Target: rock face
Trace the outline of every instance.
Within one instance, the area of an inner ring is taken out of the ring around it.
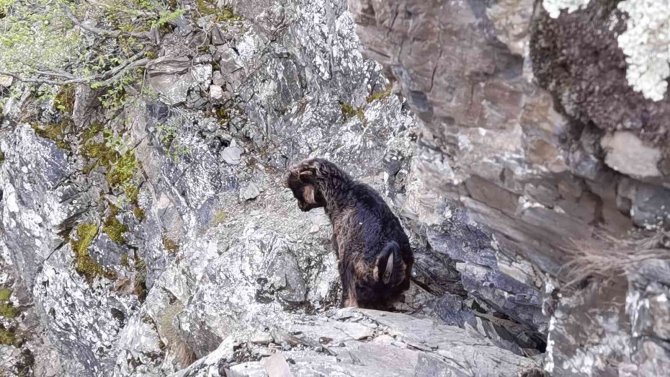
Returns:
[[[34,97],[30,86],[5,80],[2,125],[0,179],[3,230],[0,235],[0,375],[141,376],[224,374],[243,376],[289,371],[295,375],[340,373],[344,375],[377,374],[391,363],[394,375],[515,375],[536,367],[534,356],[544,351],[548,320],[540,311],[540,281],[527,261],[500,258],[499,245],[461,210],[444,205],[431,223],[400,213],[417,251],[416,282],[397,309],[414,315],[359,312],[335,312],[339,287],[328,219],[322,211],[300,212],[289,190],[282,187],[286,166],[310,155],[331,159],[354,176],[378,189],[395,209],[420,205],[416,195],[423,182],[411,182],[410,172],[416,144],[416,119],[382,74],[380,66],[362,56],[352,20],[343,1],[226,1],[235,17],[200,16],[189,2],[178,2],[189,10],[172,22],[160,39],[159,56],[147,65],[143,82],[127,84],[128,101],[110,104],[107,92],[82,85],[53,89],[53,96]]]
[[[429,319],[412,317],[404,314],[362,310],[342,309],[320,317],[306,316],[295,322],[272,328],[269,337],[256,339],[244,349],[251,361],[229,366],[228,360],[233,359],[238,345],[234,337],[227,338],[216,351],[192,364],[189,368],[179,372],[177,376],[235,376],[240,375],[259,376],[332,376],[439,376],[469,374],[480,376],[514,376],[538,370],[532,360],[504,351],[482,338],[468,334],[464,330],[439,323]],[[476,355],[467,351],[477,348]],[[291,374],[281,374],[288,370]]]
[[[365,53],[383,65],[421,120],[419,146],[410,175],[415,182],[403,207],[406,216],[428,226],[427,241],[434,249],[449,232],[431,238],[431,230],[452,216],[454,206],[466,207],[468,216],[491,231],[496,241],[490,252],[467,252],[456,256],[458,248],[446,248],[467,290],[476,296],[488,295],[487,301],[511,318],[542,331],[542,315],[530,314],[542,306],[542,299],[525,289],[545,285],[544,314],[554,314],[549,327],[546,370],[561,375],[640,375],[662,373],[658,367],[670,360],[665,330],[635,331],[630,322],[642,315],[647,321],[670,326],[668,314],[623,303],[636,297],[668,297],[670,290],[658,275],[639,274],[640,260],[654,270],[663,270],[670,256],[664,231],[669,223],[670,180],[665,162],[670,154],[666,114],[670,109],[669,95],[647,97],[627,73],[642,62],[630,56],[630,46],[622,33],[640,24],[645,11],[632,11],[625,1],[488,1],[348,0]],[[577,264],[599,278],[618,276],[615,288],[595,282],[582,290],[568,289],[559,294]],[[603,258],[601,274],[597,274],[591,249],[605,250],[641,238],[645,246],[628,249],[621,258]],[[650,25],[646,39],[667,47],[667,40]],[[603,244],[592,239],[597,235],[608,240],[613,236],[619,240]],[[596,317],[587,321],[575,313],[585,311]],[[480,258],[497,259],[496,267],[489,265]],[[530,312],[515,309],[512,303],[524,305]],[[657,249],[651,256],[644,251],[649,248]],[[626,269],[628,280],[619,276]]]

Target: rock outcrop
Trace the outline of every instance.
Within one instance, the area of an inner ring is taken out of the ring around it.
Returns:
[[[345,2],[288,0],[279,2],[259,1],[226,2],[225,14],[202,16],[197,2],[177,2],[186,9],[161,36],[158,55],[148,64],[140,82],[127,84],[123,97],[82,85],[43,89],[52,95],[34,98],[30,84],[2,80],[3,105],[0,180],[2,212],[0,295],[0,375],[119,376],[203,375],[222,367],[234,375],[264,375],[269,369],[286,367],[297,376],[339,371],[345,375],[368,374],[393,361],[395,375],[473,374],[483,376],[517,374],[534,368],[546,342],[547,319],[540,311],[540,284],[528,262],[499,259],[497,243],[457,208],[446,208],[428,228],[423,221],[402,216],[417,252],[416,283],[397,310],[410,314],[335,313],[339,288],[328,220],[323,212],[302,213],[282,183],[286,167],[307,156],[324,156],[380,191],[395,209],[414,203],[417,184],[410,175],[416,140],[416,119],[385,78],[378,63],[363,57]],[[521,283],[510,277],[516,273],[530,280]]]
[[[550,316],[546,370],[561,375],[642,375],[660,373],[670,358],[665,330],[637,331],[630,323],[643,314],[649,327],[653,322],[670,326],[670,319],[665,311],[641,309],[656,299],[665,302],[670,290],[656,271],[667,271],[670,254],[664,233],[669,221],[670,182],[667,170],[669,95],[647,95],[630,74],[641,61],[632,56],[623,33],[645,23],[639,20],[654,7],[642,7],[632,15],[627,1],[482,1],[349,0],[366,54],[381,63],[394,78],[413,111],[421,118],[419,146],[410,175],[418,182],[404,209],[411,217],[431,227],[452,215],[451,206],[463,206],[472,218],[495,235],[497,269],[472,260],[480,253],[451,254],[463,281],[487,282],[489,291],[473,284],[465,288],[475,296],[492,295],[487,301],[499,303],[497,309],[522,323],[542,329],[535,316],[525,316],[502,298],[540,309]],[[668,46],[664,36],[650,24],[643,32],[659,46]],[[520,285],[546,289],[544,299],[517,293]],[[596,277],[586,288],[574,290],[565,286],[576,278]],[[469,278],[501,273],[506,279]],[[600,283],[604,278],[614,278],[618,284]],[[645,296],[645,304],[630,304]],[[576,312],[588,312],[589,321]],[[608,257],[608,249],[621,251]],[[503,280],[517,283],[505,286]]]

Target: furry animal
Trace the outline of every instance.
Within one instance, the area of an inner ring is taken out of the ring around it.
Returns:
[[[337,256],[339,273],[342,284],[342,306],[349,306],[378,309],[388,309],[392,303],[398,299],[402,292],[409,288],[411,272],[414,260],[408,239],[399,221],[378,193],[367,185],[355,181],[332,162],[319,158],[311,158],[303,161],[289,169],[286,186],[291,189],[300,209],[305,212],[315,208],[324,207],[333,227],[332,243]]]

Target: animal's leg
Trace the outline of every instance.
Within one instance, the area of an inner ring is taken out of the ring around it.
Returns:
[[[342,296],[341,300],[343,307],[358,307],[357,296],[355,284],[354,272],[351,265],[344,260],[340,260],[338,264],[342,286]]]

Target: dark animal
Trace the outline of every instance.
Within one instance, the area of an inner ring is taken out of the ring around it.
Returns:
[[[321,158],[306,159],[289,169],[286,186],[291,189],[301,211],[306,211],[323,206],[333,225],[333,244],[338,260],[338,267],[343,289],[342,296],[342,306],[356,306],[364,308],[387,309],[403,292],[409,288],[411,272],[414,260],[408,239],[399,221],[378,193],[367,185],[355,181],[333,163]]]

